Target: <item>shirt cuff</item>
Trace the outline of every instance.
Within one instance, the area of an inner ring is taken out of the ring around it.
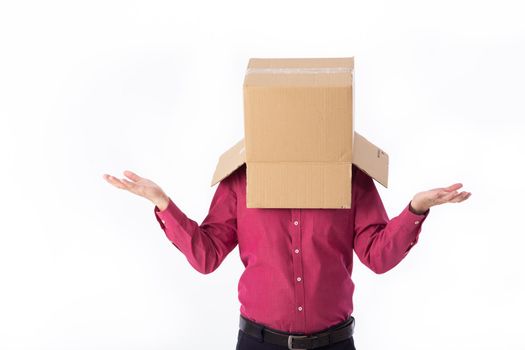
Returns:
[[[185,214],[181,210],[171,199],[172,198],[168,197],[169,200],[168,205],[164,210],[160,210],[157,205],[154,208],[154,213],[157,220],[162,228],[164,229],[167,227],[173,227],[176,225],[184,227],[186,226],[187,218]]]
[[[410,250],[418,241],[420,232],[422,228],[421,226],[427,217],[430,211],[430,208],[422,214],[417,214],[413,212],[410,208],[410,201],[403,211],[403,216],[407,220],[405,221],[407,226],[412,228],[414,235],[412,240],[404,253],[407,254]]]

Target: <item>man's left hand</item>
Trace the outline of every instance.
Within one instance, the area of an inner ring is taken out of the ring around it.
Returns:
[[[430,190],[417,193],[410,202],[410,206],[416,214],[423,214],[432,206],[441,204],[446,203],[456,203],[461,202],[465,200],[471,196],[471,193],[466,191],[458,192],[457,190],[463,186],[460,182],[444,188],[437,188]]]

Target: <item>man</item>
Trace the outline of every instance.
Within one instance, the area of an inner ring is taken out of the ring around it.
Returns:
[[[352,298],[354,287],[351,277],[354,250],[362,263],[376,273],[384,273],[396,266],[417,242],[421,227],[432,206],[445,203],[456,203],[468,199],[472,193],[457,191],[463,184],[457,183],[445,188],[438,188],[417,193],[396,218],[389,219],[372,178],[352,164],[352,205],[350,209],[275,209],[246,207],[246,163],[219,183],[206,217],[200,225],[186,216],[158,185],[129,171],[123,172],[131,181],[104,174],[104,178],[113,185],[149,199],[155,205],[154,214],[167,237],[185,256],[194,269],[204,274],[213,272],[237,244],[245,268],[238,285],[240,308],[240,328],[238,332],[237,350],[308,349],[355,350],[353,335],[354,323]]]

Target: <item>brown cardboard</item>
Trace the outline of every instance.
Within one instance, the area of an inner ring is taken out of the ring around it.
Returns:
[[[356,132],[354,132],[354,149],[352,162],[359,168],[386,188],[388,188],[388,183],[389,161],[388,154],[365,138]]]
[[[243,87],[244,107],[244,124],[247,171],[247,184],[246,195],[248,208],[341,208],[350,207],[351,191],[351,169],[353,137],[353,115],[352,111],[353,93],[353,58],[301,58],[293,59],[253,58],[249,60]]]
[[[377,146],[372,143],[356,131],[354,131],[353,159],[352,163],[388,189],[389,158],[387,153]],[[232,173],[246,162],[246,156],[244,144],[244,139],[240,139],[236,144],[226,151],[220,156],[210,185],[213,186]]]
[[[244,139],[242,139],[236,143],[236,144],[226,151],[221,155],[218,162],[211,182],[211,186],[213,186],[220,181],[225,178],[232,173],[238,168],[244,164],[246,160],[245,153]]]
[[[244,125],[245,137],[221,156],[212,181],[212,186],[245,162],[247,166],[247,184],[246,195],[248,208],[351,208],[352,162],[386,187],[388,175],[388,155],[353,130],[353,58],[250,59],[246,72],[243,88],[244,106]]]

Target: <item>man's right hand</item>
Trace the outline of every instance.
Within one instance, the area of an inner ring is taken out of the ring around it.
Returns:
[[[135,194],[143,197],[149,200],[161,210],[161,211],[167,208],[169,202],[169,198],[163,190],[159,186],[149,179],[143,178],[132,172],[132,171],[127,170],[123,172],[131,181],[124,178],[121,180],[108,174],[103,174],[103,178],[107,180],[109,183],[118,188],[123,189]]]

